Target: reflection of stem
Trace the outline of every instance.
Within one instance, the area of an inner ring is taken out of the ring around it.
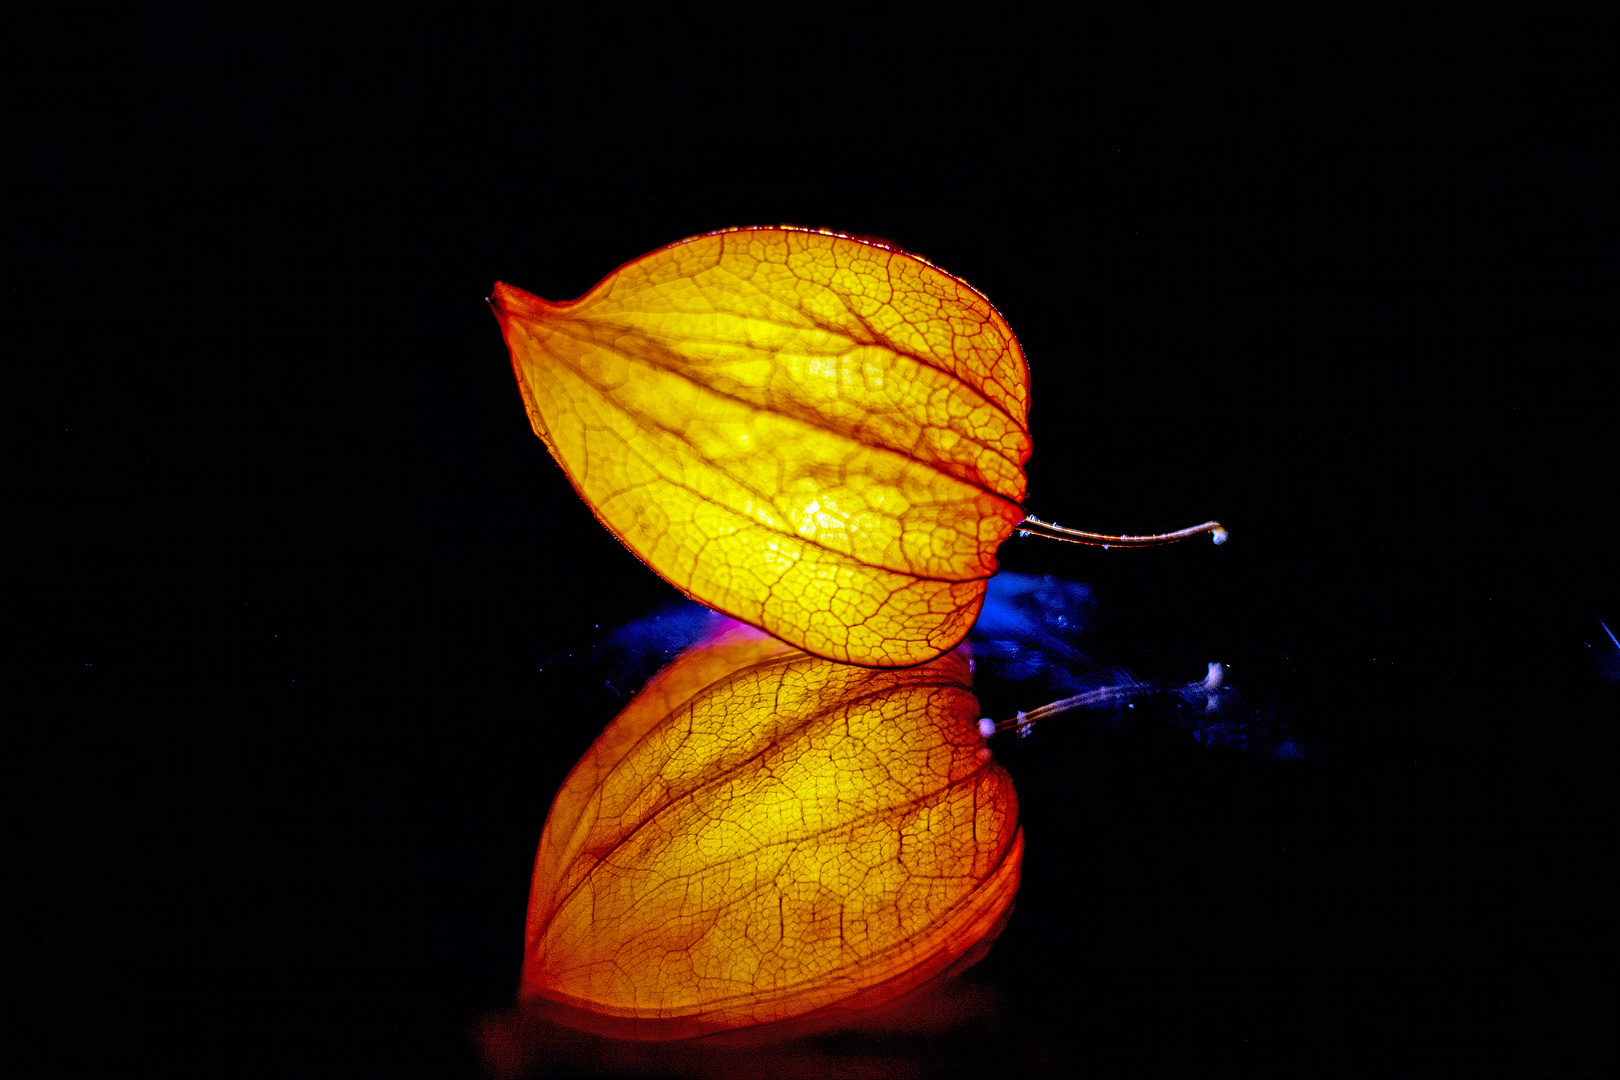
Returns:
[[[1029,515],[1017,527],[1021,535],[1033,535],[1075,543],[1105,547],[1136,547],[1172,543],[1203,533],[1210,533],[1215,544],[1223,544],[1230,534],[1216,521],[1209,521],[1199,525],[1167,533],[1136,536],[1124,536],[1095,533],[1071,529],[1042,521]]]
[[[1077,708],[1102,704],[1140,694],[1161,691],[1199,691],[1212,692],[1219,687],[1224,676],[1222,664],[1210,662],[1206,677],[1198,682],[1183,684],[1155,683],[1129,683],[1099,688],[1052,702],[998,723],[985,718],[980,721],[980,733],[987,738],[996,733],[1017,729],[1021,738],[1027,736],[1036,721]]]

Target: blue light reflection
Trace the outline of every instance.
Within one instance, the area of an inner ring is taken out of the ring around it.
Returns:
[[[1116,726],[1171,725],[1202,745],[1280,758],[1304,758],[1308,752],[1274,710],[1252,705],[1233,687],[1229,673],[1199,663],[1185,673],[1186,682],[1150,683],[1095,655],[1096,597],[1089,585],[1053,577],[1001,572],[991,580],[983,610],[969,640],[977,688],[1016,703],[1015,709],[1031,710],[1054,700],[1116,688],[1123,692],[1095,694],[1098,703],[1040,721],[1044,723],[1103,723]],[[684,649],[706,637],[726,621],[724,617],[692,601],[684,599],[608,632],[594,648],[571,659],[571,667],[599,672],[606,689],[623,699],[633,695],[657,670]]]
[[[1199,744],[1282,758],[1303,758],[1310,755],[1274,710],[1253,705],[1232,684],[1229,672],[1216,666],[1221,657],[1209,657],[1186,670],[1183,683],[1146,683],[1124,668],[1098,659],[1095,633],[1097,602],[1093,590],[1085,584],[1052,577],[1003,572],[991,579],[983,613],[970,637],[977,685],[1001,681],[1025,710],[1051,700],[1085,694],[1097,697],[1097,705],[1042,721],[1046,723],[1100,722],[1115,725],[1168,724],[1185,732]],[[1126,688],[1121,694],[1097,693],[1109,687]]]

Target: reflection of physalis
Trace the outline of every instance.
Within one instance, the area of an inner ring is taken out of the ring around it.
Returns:
[[[984,747],[967,659],[957,650],[919,667],[875,671],[819,659],[743,625],[731,623],[661,671],[595,741],[559,790],[545,826],[533,878],[520,998],[566,1024],[620,1037],[662,1041],[751,1028],[788,1033],[850,1020],[936,982],[982,957],[1009,914],[1019,881],[1023,844],[1012,781]]]

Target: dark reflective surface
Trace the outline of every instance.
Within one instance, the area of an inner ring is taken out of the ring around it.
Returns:
[[[577,296],[623,260],[711,227],[784,221],[886,235],[973,283],[1009,317],[1033,365],[1029,511],[1071,527],[1141,533],[1219,517],[1232,542],[1106,553],[1014,539],[980,640],[982,702],[995,718],[1119,678],[1183,685],[1224,664],[1216,712],[1171,694],[1059,717],[994,745],[1019,789],[1029,852],[1017,912],[969,984],[995,1005],[937,1037],[866,1035],[801,1051],[817,1074],[1100,1076],[1606,1075],[1615,1072],[1614,681],[1601,627],[1617,628],[1612,370],[1614,8],[1236,9],[1017,9],[986,5],[934,17],[901,9],[539,10],[153,9],[107,57],[138,58],[137,92],[106,91],[90,26],[12,35],[45,72],[39,93],[13,94],[17,232],[63,223],[9,265],[27,481],[11,501],[15,699],[10,784],[23,803],[19,927],[14,966],[31,1002],[74,1032],[8,1018],[7,1054],[63,1075],[126,1073],[148,1055],[163,1076],[478,1075],[477,1025],[511,1005],[534,843],[559,780],[689,623],[626,638],[614,630],[680,600],[598,526],[529,430],[485,294],[497,277],[549,298]],[[559,1058],[558,1076],[676,1068],[591,1050]]]

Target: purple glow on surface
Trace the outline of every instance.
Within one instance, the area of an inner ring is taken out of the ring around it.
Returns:
[[[599,679],[604,688],[620,698],[627,698],[638,692],[651,676],[683,650],[708,636],[728,621],[726,617],[692,601],[683,598],[653,613],[611,629],[576,652],[548,658],[543,667],[562,667],[592,681]]]

